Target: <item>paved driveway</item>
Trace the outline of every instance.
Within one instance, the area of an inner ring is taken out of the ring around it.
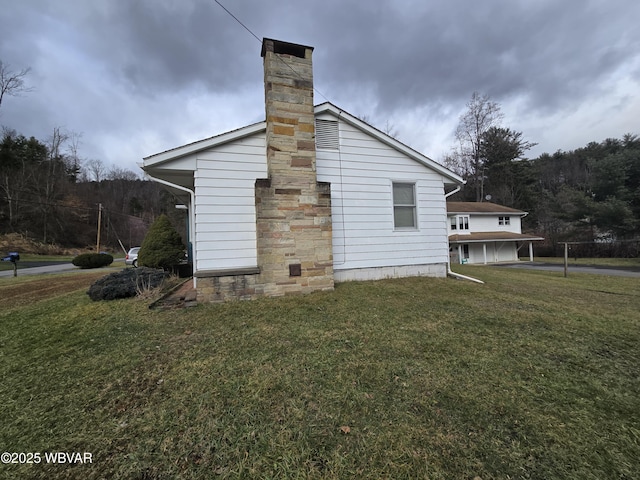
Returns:
[[[640,267],[621,267],[586,265],[570,265],[568,267],[568,274],[575,273],[584,273],[637,278],[640,278]],[[505,268],[528,269],[540,270],[558,272],[564,272],[564,264],[536,262],[520,262],[516,263],[494,264],[497,266]]]

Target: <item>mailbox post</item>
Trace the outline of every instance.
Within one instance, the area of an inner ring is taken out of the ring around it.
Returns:
[[[2,261],[8,261],[13,263],[14,277],[17,277],[17,263],[20,259],[20,256],[18,252],[9,252],[8,256],[2,258]]]

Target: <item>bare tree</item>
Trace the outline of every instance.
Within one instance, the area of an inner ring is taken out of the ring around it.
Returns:
[[[384,127],[380,128],[376,127],[387,135],[397,140],[399,133],[397,129],[396,129],[394,124],[388,118],[385,123]],[[358,115],[355,117],[367,124],[373,126],[372,121],[369,115],[364,114],[362,115]]]
[[[484,194],[484,161],[481,149],[481,140],[490,127],[499,126],[501,120],[504,116],[498,103],[491,101],[489,95],[481,95],[475,91],[467,105],[467,111],[461,116],[455,135],[458,142],[458,164],[467,175],[466,179],[475,192],[475,201],[482,201]]]
[[[382,131],[389,136],[397,140],[399,133],[394,124],[387,119],[385,123],[385,125]]]
[[[109,170],[106,176],[107,180],[119,180],[134,181],[139,179],[139,177],[136,173],[129,169],[125,169],[125,168],[112,165]]]
[[[10,95],[15,96],[21,93],[31,91],[32,89],[25,85],[24,78],[30,73],[30,68],[23,69],[18,72],[13,72],[9,66],[0,61],[0,107],[5,95]]]
[[[70,134],[62,131],[60,127],[54,127],[52,135],[49,138],[47,143],[48,151],[48,156],[47,160],[40,170],[41,177],[40,186],[40,203],[42,212],[43,230],[43,243],[49,242],[49,225],[51,214],[55,214],[55,202],[61,191],[61,181],[65,177],[66,157],[63,151],[63,147],[69,140]]]
[[[90,159],[85,162],[85,169],[88,171],[90,180],[99,183],[104,180],[107,173],[107,168],[105,164],[101,160],[97,159]]]

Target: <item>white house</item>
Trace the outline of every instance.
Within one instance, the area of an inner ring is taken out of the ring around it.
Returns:
[[[533,241],[544,239],[534,235],[522,234],[521,229],[521,219],[528,214],[519,210],[488,202],[447,202],[448,230],[452,256],[457,263],[491,263],[515,261],[519,261],[519,250],[527,244],[529,259],[533,262]]]
[[[194,281],[199,301],[221,301],[233,298],[254,298],[261,295],[280,295],[332,289],[335,281],[360,280],[421,275],[446,277],[449,254],[445,196],[465,182],[456,174],[330,103],[313,106],[312,47],[265,39],[263,43],[266,121],[146,157],[142,168],[150,177],[166,186],[189,208]]]

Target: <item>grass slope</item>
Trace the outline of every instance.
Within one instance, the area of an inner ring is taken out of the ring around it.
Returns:
[[[92,304],[82,290],[0,311],[0,398],[3,416],[0,432],[1,449],[12,452],[92,452],[92,465],[0,465],[1,478],[129,478],[133,479],[278,478],[413,478],[637,479],[640,472],[640,280],[575,274],[566,279],[558,274],[466,267],[457,270],[486,280],[485,285],[449,280],[421,278],[341,284],[332,293],[195,307],[177,311],[150,311],[140,299]]]

